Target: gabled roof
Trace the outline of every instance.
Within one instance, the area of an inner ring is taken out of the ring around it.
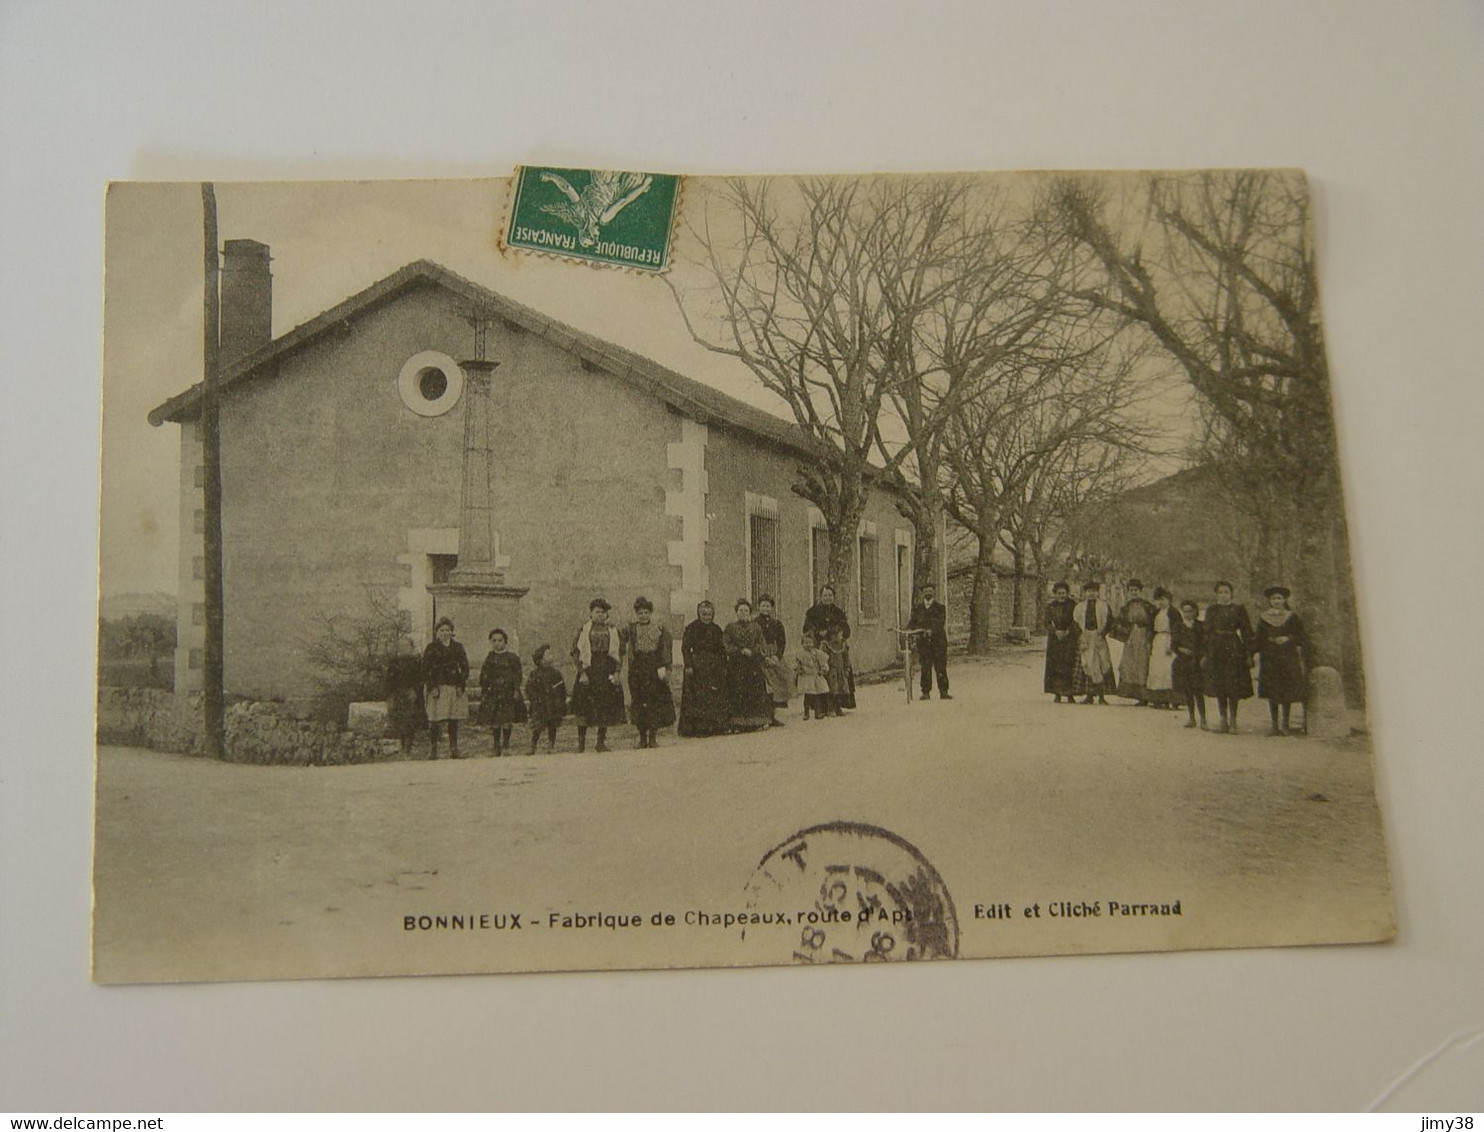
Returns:
[[[223,391],[273,370],[272,364],[367,312],[421,286],[436,285],[574,354],[585,363],[646,391],[699,423],[721,423],[799,455],[818,456],[820,448],[798,427],[630,351],[569,326],[469,280],[430,260],[417,260],[295,328],[226,368],[220,378]],[[154,408],[147,417],[152,425],[194,419],[203,387],[198,383]]]

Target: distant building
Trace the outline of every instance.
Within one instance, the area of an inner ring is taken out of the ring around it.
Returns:
[[[485,654],[488,629],[501,624],[523,656],[549,642],[563,660],[594,596],[606,596],[622,623],[637,595],[647,595],[678,638],[702,598],[712,599],[724,624],[737,597],[772,593],[793,642],[825,569],[829,544],[821,514],[790,490],[810,444],[794,426],[603,340],[575,330],[427,261],[414,262],[276,339],[272,337],[269,248],[252,240],[227,240],[222,286],[223,397],[221,401],[226,677],[228,692],[256,697],[312,693],[315,674],[303,650],[321,617],[354,617],[373,599],[394,610],[420,646],[441,614],[451,615],[475,666]],[[885,488],[874,491],[856,535],[852,591],[838,596],[851,620],[857,667],[881,667],[895,658],[898,611],[910,605],[913,532]],[[181,424],[181,574],[176,689],[199,688],[204,630],[200,537],[202,468],[198,385],[156,407],[149,420]],[[499,368],[471,363],[476,308],[487,316],[486,356]]]

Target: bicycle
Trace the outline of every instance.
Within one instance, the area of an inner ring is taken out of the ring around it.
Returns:
[[[913,676],[914,638],[928,635],[930,631],[925,629],[911,629],[899,627],[895,630],[899,638],[899,648],[903,656],[904,684],[908,704],[913,703]]]

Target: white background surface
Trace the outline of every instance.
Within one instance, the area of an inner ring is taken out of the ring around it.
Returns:
[[[1479,735],[1484,392],[1478,362],[1484,232],[1484,10],[1477,3],[793,4],[52,4],[0,3],[0,603],[0,1110],[599,1107],[1361,1108],[1449,1036],[1484,1026],[1484,762]],[[891,968],[464,978],[97,989],[87,982],[103,184],[110,179],[415,177],[505,174],[518,162],[705,172],[1298,165],[1315,178],[1327,329],[1359,581],[1383,812],[1389,825],[1401,935],[1391,946],[960,963]],[[1481,1042],[1467,1059],[1446,1055],[1394,1099],[1402,1109],[1481,1108]]]

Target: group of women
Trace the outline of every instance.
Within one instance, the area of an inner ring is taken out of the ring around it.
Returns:
[[[1099,585],[1087,583],[1082,601],[1073,602],[1066,582],[1057,583],[1046,609],[1047,646],[1044,688],[1059,703],[1105,704],[1108,693],[1131,699],[1141,706],[1187,708],[1187,727],[1208,730],[1205,697],[1215,697],[1220,715],[1218,733],[1237,733],[1238,703],[1253,696],[1252,669],[1258,668],[1257,694],[1269,701],[1270,735],[1297,734],[1291,727],[1291,705],[1306,700],[1311,648],[1305,628],[1288,603],[1292,592],[1280,585],[1263,591],[1268,604],[1254,623],[1245,606],[1235,602],[1232,584],[1222,581],[1214,587],[1214,601],[1201,610],[1192,599],[1177,604],[1167,589],[1156,587],[1152,602],[1142,598],[1142,582],[1133,578],[1126,584],[1127,600],[1116,614],[1098,597]],[[1113,670],[1106,638],[1122,641],[1123,651],[1117,671]]]
[[[776,714],[800,688],[806,695],[806,710],[827,701],[834,711],[854,706],[854,682],[849,660],[847,619],[827,586],[805,620],[806,648],[792,667],[786,658],[787,635],[770,596],[760,595],[755,618],[750,600],[736,602],[733,620],[724,628],[716,623],[714,604],[704,600],[681,638],[682,694],[678,713],[670,685],[673,645],[670,630],[654,619],[654,604],[642,596],[633,603],[633,619],[623,627],[610,624],[611,605],[601,597],[591,600],[587,619],[574,636],[570,654],[576,672],[569,699],[564,675],[554,666],[548,644],[534,650],[529,677],[503,629],[490,630],[490,648],[478,676],[478,719],[491,730],[494,756],[511,753],[515,723],[529,724],[529,753],[534,755],[543,732],[554,750],[557,728],[570,712],[577,724],[577,751],[586,751],[589,729],[596,729],[595,751],[608,751],[608,729],[630,721],[638,731],[638,748],[658,747],[658,732],[678,722],[681,736],[703,736],[783,726]],[[409,753],[418,733],[426,726],[432,759],[438,759],[440,741],[446,733],[450,757],[461,759],[460,724],[469,719],[470,662],[450,618],[439,619],[433,638],[419,659],[409,640],[388,671],[388,723]],[[817,637],[833,643],[829,653],[811,648]]]

